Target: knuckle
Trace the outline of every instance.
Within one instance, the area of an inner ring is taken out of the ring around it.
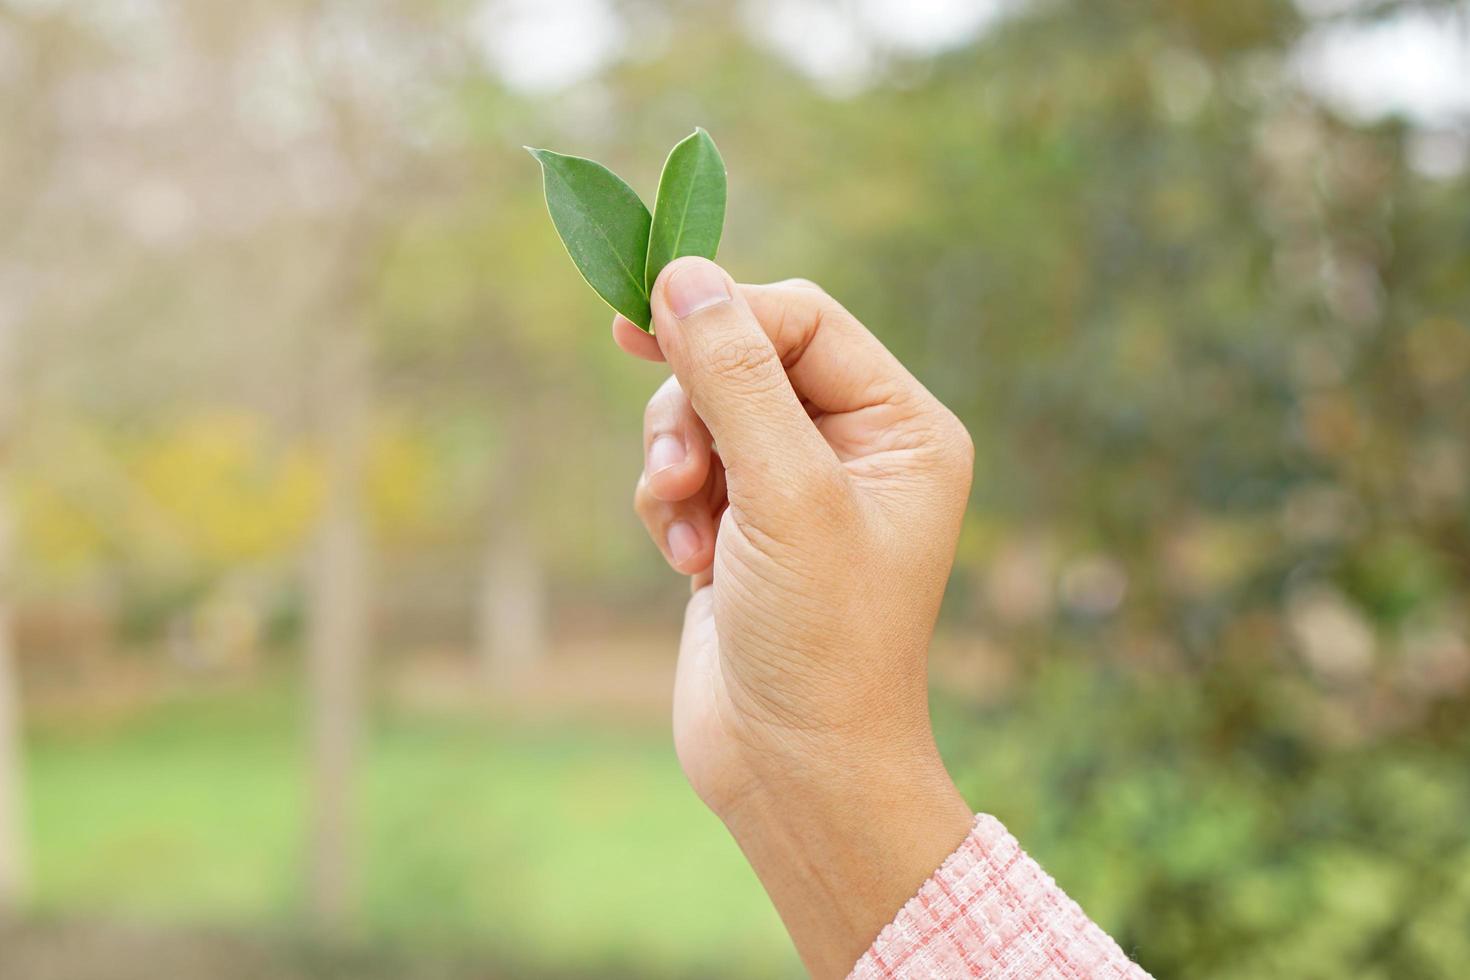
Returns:
[[[684,394],[675,376],[670,376],[650,397],[645,407],[644,414],[645,421],[651,421],[677,414],[683,404]]]
[[[967,428],[954,413],[946,409],[941,423],[939,443],[942,456],[946,464],[953,467],[955,473],[969,479],[973,469],[975,457],[974,441]]]
[[[975,446],[973,438],[962,421],[951,413],[952,429],[953,451],[958,462],[967,470],[973,468],[975,457]]]
[[[636,514],[646,523],[651,523],[658,502],[654,499],[648,489],[646,475],[640,475],[635,487],[633,498],[633,508]]]
[[[776,361],[768,342],[740,336],[714,344],[709,350],[706,365],[710,372],[728,384],[748,390],[762,390],[773,386],[776,380]]]

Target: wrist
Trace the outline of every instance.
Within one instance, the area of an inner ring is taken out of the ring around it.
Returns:
[[[903,756],[889,751],[876,756],[848,753],[823,760],[789,760],[783,767],[752,782],[748,791],[719,813],[772,898],[813,976],[844,976],[888,922],[967,836],[974,816],[953,783],[930,740],[926,749]]]

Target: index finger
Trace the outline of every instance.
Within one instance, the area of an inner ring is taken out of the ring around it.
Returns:
[[[772,341],[794,389],[806,403],[824,414],[847,414],[875,406],[904,402],[928,393],[914,377],[862,323],[826,292],[805,280],[792,280],[768,285],[744,285],[740,287],[749,307]]]
[[[769,284],[738,284],[738,288],[772,341],[797,393],[825,414],[851,412],[889,400],[896,391],[918,389],[920,384],[865,326],[815,284],[803,279],[791,279]],[[618,313],[611,322],[615,343],[628,354],[648,361],[663,362],[665,358],[655,337]]]
[[[612,323],[612,332],[613,338],[618,347],[627,353],[640,359],[657,362],[664,362],[664,357],[653,335],[641,329],[621,314],[616,314]]]

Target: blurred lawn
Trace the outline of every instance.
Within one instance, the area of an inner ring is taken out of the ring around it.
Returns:
[[[780,925],[734,844],[687,788],[664,732],[582,728],[522,729],[474,719],[393,712],[375,718],[365,759],[361,939],[436,955],[457,951],[544,969],[649,975],[798,975],[798,967]],[[282,687],[269,691],[185,697],[131,718],[90,725],[71,720],[38,724],[30,744],[32,821],[37,837],[38,913],[175,924],[245,924],[291,934],[298,909],[303,790],[302,718],[296,693]]]
[[[34,724],[30,744],[32,821],[37,837],[38,922],[123,923],[164,930],[166,942],[206,942],[220,928],[275,958],[269,976],[367,976],[351,964],[374,963],[372,976],[796,976],[800,972],[783,931],[734,845],[687,788],[660,722],[491,721],[471,710],[382,698],[369,720],[363,770],[361,896],[355,932],[342,947],[321,948],[302,930],[303,716],[300,692],[278,683],[229,693],[189,694],[106,718],[87,711],[47,712]],[[1223,714],[1211,711],[1238,682],[1214,677],[1132,674],[1105,656],[1087,666],[1074,657],[1023,659],[983,703],[938,691],[935,714],[942,749],[970,802],[1001,817],[1049,872],[1148,969],[1165,976],[1453,978],[1470,958],[1470,774],[1458,704],[1429,708],[1422,726],[1328,746],[1318,731],[1334,717],[1291,675],[1269,670]]]

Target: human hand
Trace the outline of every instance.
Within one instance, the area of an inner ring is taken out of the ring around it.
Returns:
[[[722,818],[751,859],[814,975],[843,975],[890,917],[966,835],[972,815],[939,761],[928,716],[926,658],[970,487],[973,449],[964,427],[844,307],[808,282],[739,287],[711,261],[685,257],[667,266],[652,290],[654,337],[619,317],[612,328],[619,346],[640,357],[668,360],[674,375],[651,399],[644,417],[645,467],[634,505],[669,563],[692,579],[675,683],[674,734],[679,759],[696,792]]]

